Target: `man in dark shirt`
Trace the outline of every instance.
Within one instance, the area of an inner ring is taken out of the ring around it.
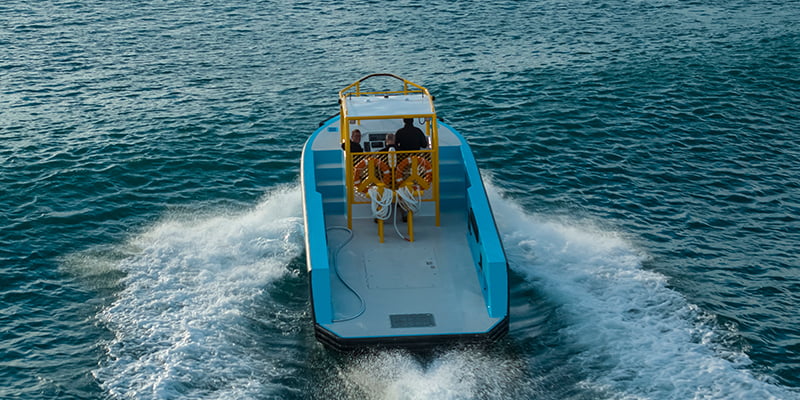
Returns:
[[[361,141],[361,133],[359,129],[354,129],[351,134],[350,145],[350,152],[363,152],[363,149],[360,143]],[[342,149],[345,150],[345,143],[342,143]]]
[[[406,118],[404,121],[404,126],[397,131],[395,135],[395,141],[397,146],[397,150],[402,151],[413,151],[423,149],[428,147],[428,143],[427,138],[421,129],[414,126],[412,118]]]

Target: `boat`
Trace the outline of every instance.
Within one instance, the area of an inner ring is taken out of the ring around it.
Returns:
[[[505,336],[509,328],[508,264],[483,181],[470,146],[461,134],[436,116],[433,97],[426,88],[393,74],[380,73],[365,76],[339,91],[339,113],[322,122],[304,144],[301,161],[301,177],[306,253],[310,291],[311,312],[317,341],[334,350],[347,351],[379,346],[424,349],[455,343],[493,342]],[[424,134],[424,148],[409,150],[405,140],[397,144],[401,147],[385,149],[387,141],[407,122]],[[351,142],[352,133],[357,130],[362,133],[359,142]]]

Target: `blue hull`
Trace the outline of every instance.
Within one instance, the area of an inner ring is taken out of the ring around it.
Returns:
[[[503,337],[508,331],[509,302],[507,261],[475,159],[464,137],[446,124],[439,122],[439,167],[441,226],[436,226],[432,209],[422,209],[415,218],[414,228],[417,238],[414,242],[399,239],[388,227],[385,243],[378,242],[373,216],[356,206],[350,211],[353,216],[351,229],[345,228],[347,208],[345,160],[339,139],[339,116],[326,120],[311,136],[303,148],[301,175],[305,221],[307,260],[309,273],[312,311],[317,339],[325,345],[338,350],[350,350],[374,345],[422,348],[455,342],[493,341]],[[400,225],[404,229],[403,223],[395,220],[392,225]]]

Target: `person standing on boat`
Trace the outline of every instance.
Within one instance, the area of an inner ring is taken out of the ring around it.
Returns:
[[[404,118],[404,127],[401,128],[396,132],[395,137],[396,144],[399,151],[414,151],[426,148],[428,147],[428,142],[427,138],[421,129],[413,125],[413,118]]]
[[[350,145],[350,152],[363,152],[363,149],[360,143],[361,141],[361,131],[358,129],[354,129],[351,134]],[[342,150],[346,150],[345,143],[342,143]]]

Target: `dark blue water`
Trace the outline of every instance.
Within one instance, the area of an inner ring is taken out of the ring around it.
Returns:
[[[8,1],[0,10],[0,399],[114,399],[421,398],[650,399],[800,399],[800,139],[800,4],[796,1],[502,1],[471,3],[440,1],[355,2],[201,1]],[[390,71],[426,86],[436,95],[439,114],[469,139],[484,173],[512,269],[512,323],[509,338],[497,347],[448,349],[423,357],[398,351],[351,357],[331,354],[314,342],[309,314],[298,181],[300,147],[320,121],[337,112],[336,91],[365,74]]]

